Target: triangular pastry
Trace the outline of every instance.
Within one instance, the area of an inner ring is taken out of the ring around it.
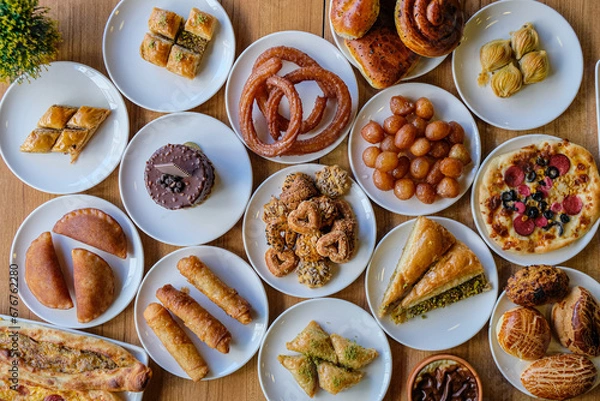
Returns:
[[[301,388],[305,391],[308,396],[312,398],[315,394],[318,387],[317,370],[315,365],[310,358],[304,355],[296,355],[292,356],[284,355],[279,355],[277,359],[292,375]]]
[[[400,304],[391,313],[392,319],[397,323],[401,323],[413,317],[437,308],[443,307],[469,297],[491,289],[484,272],[483,267],[477,257],[464,243],[457,241],[453,247],[436,262],[404,298]]]
[[[286,348],[289,350],[298,352],[310,356],[337,363],[337,357],[333,348],[329,335],[315,321],[311,321],[292,341],[286,343]]]
[[[77,307],[77,318],[80,323],[86,323],[96,318],[106,311],[114,301],[115,286],[114,281],[114,274],[112,269],[105,260],[92,252],[79,248],[74,248],[72,252],[74,283],[75,292]]]
[[[319,363],[317,368],[319,385],[321,388],[334,395],[355,385],[360,382],[364,374],[363,372],[350,370],[340,367],[326,361]]]
[[[331,340],[338,359],[339,364],[352,369],[359,369],[373,361],[378,356],[378,352],[372,348],[365,348],[353,341],[334,333],[330,335]]]
[[[54,225],[53,232],[64,235],[117,256],[124,259],[127,257],[127,240],[124,231],[117,221],[109,215],[99,209],[91,208],[85,208],[83,209],[78,209],[66,214]]]
[[[395,269],[391,277],[379,308],[378,313],[381,318],[384,315],[406,295],[411,290],[413,285],[423,276],[431,264],[438,260],[456,241],[455,237],[444,227],[438,223],[422,216],[417,218]]]
[[[26,253],[25,262],[25,280],[29,289],[36,299],[42,304],[50,308],[61,309],[69,309],[73,307],[73,303],[54,248],[50,232],[44,232],[31,243]]]

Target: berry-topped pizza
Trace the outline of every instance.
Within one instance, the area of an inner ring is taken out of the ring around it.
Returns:
[[[584,148],[565,140],[554,140],[528,146],[509,153],[500,155],[492,159],[481,173],[481,183],[479,189],[479,207],[490,238],[504,250],[520,253],[543,253],[563,247],[579,239],[594,225],[600,214],[600,177],[592,155]]]

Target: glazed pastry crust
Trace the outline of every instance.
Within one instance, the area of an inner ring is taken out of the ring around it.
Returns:
[[[178,45],[174,45],[171,50],[168,60],[166,68],[170,71],[186,78],[190,79],[194,79],[197,74],[202,59],[201,55],[191,51]]]
[[[296,355],[292,356],[284,355],[279,355],[277,358],[280,363],[291,373],[298,384],[306,393],[311,399],[315,394],[318,388],[317,371],[316,366],[310,358],[304,355]]]
[[[184,27],[185,31],[192,33],[208,41],[210,41],[216,28],[218,22],[216,18],[210,14],[202,11],[196,8],[192,8],[189,15]]]
[[[56,130],[60,130],[64,128],[71,117],[77,112],[78,108],[62,105],[52,105],[45,113],[40,119],[37,124],[39,128],[40,127],[52,129]]]
[[[569,292],[569,284],[570,280],[567,274],[559,268],[548,265],[530,265],[521,269],[509,277],[505,290],[508,298],[517,305],[526,306],[536,306],[558,302],[564,298]]]
[[[524,307],[517,307],[505,312],[500,318],[496,327],[496,336],[499,344],[505,352],[518,358],[526,360],[535,360],[541,358],[545,355],[551,340],[551,333],[550,326],[542,314],[534,308]]]
[[[327,361],[324,361],[319,364],[317,368],[319,384],[321,388],[334,395],[355,385],[358,384],[364,375],[364,373],[360,371],[354,371],[339,367]]]
[[[318,358],[332,362],[337,364],[337,357],[330,338],[317,322],[311,321],[292,341],[286,343],[286,348],[289,350],[298,352],[309,356]]]
[[[54,399],[70,401],[121,401],[121,398],[107,391],[99,390],[82,391],[72,390],[62,390],[45,388],[41,386],[19,381],[18,389],[13,389],[12,384],[6,379],[0,379],[0,400],[23,401],[50,401]],[[57,396],[62,398],[52,398]]]
[[[157,35],[154,35],[150,33],[146,33],[140,47],[140,54],[143,59],[158,66],[163,67],[167,66],[168,57],[172,47],[173,43]]]
[[[340,36],[347,39],[356,39],[365,35],[376,21],[380,11],[380,4],[379,0],[332,0],[329,14],[331,23],[336,33]]]
[[[348,339],[337,334],[334,333],[330,335],[331,341],[337,356],[339,364],[352,369],[359,369],[369,364],[378,356],[378,352],[372,348],[364,348],[355,342]]]
[[[164,36],[169,39],[174,40],[178,33],[183,22],[183,18],[174,12],[154,7],[149,18],[148,23],[149,30],[153,33]]]
[[[96,318],[104,313],[114,301],[115,287],[115,282],[113,270],[104,259],[92,252],[79,248],[74,248],[72,252],[74,282],[75,294],[77,306],[77,318],[80,323],[86,323]]]
[[[21,146],[19,150],[23,152],[34,153],[45,153],[50,152],[61,132],[56,130],[44,128],[36,128],[31,132]]]

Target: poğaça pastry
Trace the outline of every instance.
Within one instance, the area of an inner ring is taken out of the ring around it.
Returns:
[[[144,174],[146,189],[153,200],[159,205],[167,209],[173,210],[195,206],[201,203],[210,195],[215,179],[215,173],[212,163],[198,147],[193,145],[169,144],[158,149],[147,162]]]

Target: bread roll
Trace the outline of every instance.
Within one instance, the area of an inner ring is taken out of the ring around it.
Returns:
[[[518,271],[509,278],[505,289],[507,297],[513,302],[518,305],[525,306],[537,306],[557,302],[564,298],[569,291],[569,278],[564,271],[556,267],[548,265],[529,265]]]
[[[379,0],[332,0],[330,11],[330,19],[335,32],[340,36],[347,39],[355,39],[364,36],[373,25],[378,17],[380,9],[380,4]]]
[[[531,364],[521,373],[521,381],[525,388],[532,394],[538,397],[551,400],[563,400],[575,397],[584,393],[592,387],[596,378],[597,370],[593,362],[586,357],[581,355],[569,354],[558,354],[538,359]]]
[[[552,309],[552,322],[553,328],[561,344],[572,352],[592,357],[600,356],[600,307],[595,299],[589,291],[584,288],[578,286],[573,288],[569,294],[560,302],[554,305]]]
[[[499,344],[505,352],[524,360],[535,360],[544,356],[551,340],[551,333],[550,326],[542,314],[535,309],[526,307],[516,307],[504,313],[500,318],[496,327],[496,335]]]

